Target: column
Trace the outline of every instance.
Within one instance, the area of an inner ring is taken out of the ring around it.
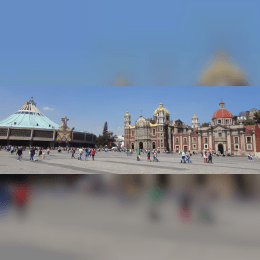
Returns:
[[[180,151],[183,151],[182,142],[182,137],[183,139],[182,133],[179,138],[180,138]]]
[[[191,136],[189,132],[188,143],[189,141],[189,145],[188,148],[190,152],[191,150]]]
[[[30,142],[30,146],[34,145],[33,144],[33,139],[34,129],[32,129],[31,132]]]
[[[198,133],[198,153],[202,152],[201,151],[201,133]]]
[[[241,154],[245,153],[245,145],[244,134],[242,133],[240,133],[241,145]]]
[[[255,136],[255,132],[253,132],[252,140],[252,144],[254,147],[254,157],[256,154],[256,143]]]
[[[232,150],[231,152],[231,140],[230,131],[227,131],[227,152],[231,154]]]
[[[10,128],[8,128],[7,131],[7,139],[9,139],[10,132]]]
[[[209,132],[209,150],[212,150],[212,132]]]
[[[7,144],[8,146],[10,142],[9,142],[10,128],[8,128],[7,133]]]

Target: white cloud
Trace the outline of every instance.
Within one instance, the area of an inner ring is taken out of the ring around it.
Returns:
[[[53,108],[45,107],[44,106],[43,110],[55,110]]]

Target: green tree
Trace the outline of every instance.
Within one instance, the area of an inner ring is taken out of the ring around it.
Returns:
[[[254,114],[254,120],[256,124],[260,124],[260,112],[258,112]]]
[[[251,119],[247,119],[249,120],[245,120],[244,125],[255,125],[255,121]]]
[[[209,125],[209,123],[204,123],[203,122],[202,127],[208,127]]]
[[[103,130],[103,134],[98,136],[96,140],[96,145],[99,147],[105,147],[106,145],[111,148],[114,144],[115,140],[115,136],[113,132],[112,131],[108,131],[108,126],[107,122],[105,122]]]
[[[108,126],[107,122],[105,122],[103,130],[103,135],[104,137],[107,136],[108,130]]]

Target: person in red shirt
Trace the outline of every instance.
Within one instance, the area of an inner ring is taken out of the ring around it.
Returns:
[[[96,149],[93,149],[92,152],[92,159],[94,162],[95,150]]]

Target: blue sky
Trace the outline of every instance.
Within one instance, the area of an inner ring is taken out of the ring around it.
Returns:
[[[259,1],[230,1],[226,0],[212,1],[201,0],[167,1],[142,1],[138,0],[126,1],[113,0],[107,1],[88,1],[78,0],[72,1],[35,1],[29,0],[19,1],[9,0],[0,4],[1,13],[0,18],[1,30],[0,53],[0,86],[110,86],[114,84],[116,78],[125,74],[133,85],[144,86],[166,85],[171,86],[190,86],[194,85],[198,75],[205,64],[213,58],[216,51],[220,48],[224,48],[229,54],[233,62],[246,72],[250,80],[250,84],[256,86],[260,84],[260,56],[259,47],[260,41],[258,12],[260,5]]]
[[[260,36],[259,29],[260,21],[258,13],[260,6],[259,1],[205,1],[184,0],[180,1],[121,1],[117,0],[103,1],[66,1],[35,1],[29,0],[19,1],[9,0],[0,3],[0,81],[1,107],[0,121],[20,108],[33,95],[39,109],[48,117],[58,123],[65,114],[70,118],[69,125],[98,134],[102,132],[104,122],[108,120],[108,127],[119,135],[123,133],[123,116],[128,108],[134,122],[139,117],[141,108],[145,117],[151,117],[161,100],[170,112],[172,119],[180,118],[189,124],[193,113],[197,114],[201,122],[209,121],[221,98],[226,102],[226,107],[236,114],[243,110],[249,110],[254,107],[258,108],[259,92],[258,87],[242,88],[209,88],[193,87],[202,70],[220,48],[226,50],[232,62],[245,72],[251,86],[260,86]],[[125,76],[134,87],[113,87],[117,79]],[[46,106],[55,110],[42,110]]]
[[[58,124],[61,124],[61,118],[66,115],[69,119],[68,125],[77,129],[92,132],[97,135],[102,133],[103,127],[106,120],[108,123],[108,129],[119,135],[123,133],[124,115],[128,109],[132,119],[133,125],[141,114],[146,118],[152,117],[161,100],[170,113],[171,120],[180,119],[191,126],[191,119],[194,113],[199,117],[199,123],[210,122],[213,114],[218,109],[221,98],[225,103],[227,109],[231,111],[233,115],[237,115],[242,111],[250,110],[253,108],[259,108],[260,91],[258,87],[162,87],[156,87],[152,86],[148,87],[87,87],[83,87],[2,87],[0,90],[0,121],[4,119],[21,108],[25,101],[29,101],[31,96],[33,96],[39,110],[45,115]],[[54,110],[43,110],[47,107]]]

